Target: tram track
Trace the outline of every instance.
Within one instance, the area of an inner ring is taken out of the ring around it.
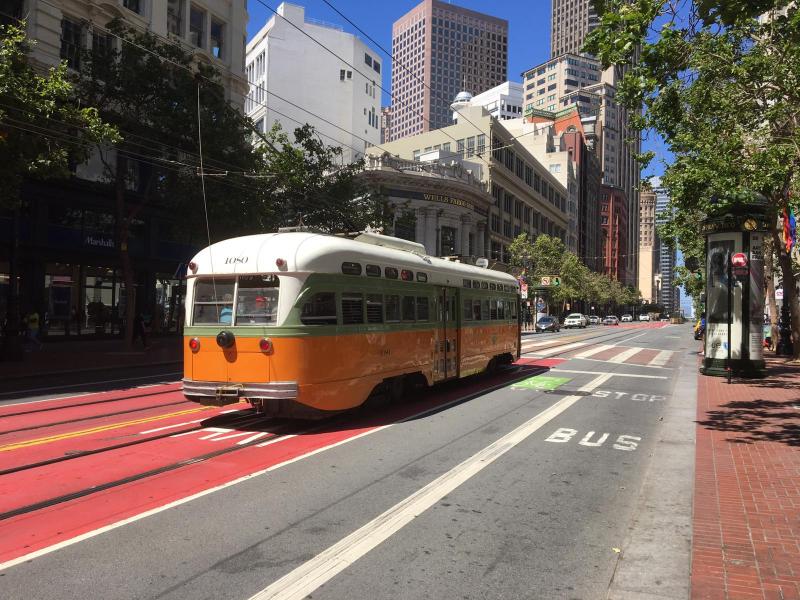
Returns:
[[[602,333],[599,335],[590,335],[587,337],[580,337],[558,338],[554,340],[552,345],[540,346],[529,346],[526,351],[525,344],[521,342],[521,356],[528,354],[536,354],[536,352],[548,351],[562,345],[566,345],[579,342],[594,342],[595,340],[616,339],[621,339],[631,335],[634,332],[641,332],[640,328],[626,329],[625,330],[606,333]],[[561,352],[553,353],[549,353],[546,358],[550,358],[574,351],[576,347],[572,347]]]
[[[153,385],[146,385],[148,386],[133,389],[143,392],[120,397],[99,399],[88,402],[38,408],[31,410],[6,413],[0,412],[0,418],[28,415],[61,410],[71,408],[75,408],[128,400],[149,396],[156,396],[180,391],[180,386],[174,389],[158,391],[153,391]],[[56,402],[60,398],[56,398],[40,401],[41,402]],[[178,385],[179,381],[174,383],[166,383],[162,385]],[[30,404],[22,404],[16,406],[27,406]],[[109,392],[93,392],[99,394]],[[2,406],[0,406],[0,411],[2,410]]]
[[[307,429],[294,432],[291,428],[294,424],[290,423],[285,425],[286,432],[273,432],[268,436],[263,436],[248,442],[238,444],[164,465],[132,475],[37,502],[0,513],[0,522],[16,517],[115,488],[173,471],[188,466],[208,461],[218,457],[234,453],[267,442],[274,442],[281,439],[306,434],[331,425],[342,419],[345,415],[338,415]],[[169,435],[178,435],[175,431]]]
[[[60,421],[56,421],[27,427],[23,427],[15,429],[0,431],[0,436],[9,434],[42,429],[55,426],[64,425],[128,414],[161,408],[175,406],[185,404],[193,404],[190,400],[185,399],[180,401],[153,405],[108,413],[104,413],[96,415],[91,415]]]
[[[259,417],[253,412],[246,415],[235,415],[230,421],[219,419],[227,415],[218,415],[203,421],[197,425],[182,429],[173,429],[167,432],[94,449],[73,452],[41,461],[11,467],[0,471],[0,476],[6,475],[42,467],[102,453],[132,447],[178,435],[201,430],[209,426],[233,426],[240,427],[249,426],[263,421],[266,417]]]

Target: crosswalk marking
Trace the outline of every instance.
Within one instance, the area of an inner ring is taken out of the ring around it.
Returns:
[[[577,354],[573,358],[578,359],[587,358],[616,347],[617,346],[611,345],[599,345],[595,347]]]
[[[623,363],[629,358],[640,352],[643,349],[639,347],[631,347],[618,354],[608,360],[608,362],[615,363]]]
[[[565,345],[546,349],[534,352],[538,356],[545,357],[553,354],[565,352],[577,348],[582,347],[588,344],[585,342],[577,342]]]
[[[662,366],[666,364],[674,352],[667,350],[661,350],[648,364],[648,366]]]

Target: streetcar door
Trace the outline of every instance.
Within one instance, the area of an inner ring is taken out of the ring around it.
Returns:
[[[457,292],[443,287],[438,289],[436,301],[436,324],[434,336],[434,360],[433,377],[434,381],[440,381],[458,376],[458,341]]]

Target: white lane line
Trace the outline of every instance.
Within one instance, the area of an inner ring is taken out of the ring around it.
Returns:
[[[447,495],[526,439],[535,432],[581,399],[584,395],[571,395],[560,400],[517,428],[467,459],[340,541],[251,597],[250,600],[299,600],[303,599],[393,535]],[[610,378],[612,374],[602,374],[578,390],[583,393],[592,392]]]
[[[613,363],[623,363],[629,358],[640,352],[644,348],[636,347],[631,347],[621,352],[608,360],[608,362]]]
[[[492,393],[509,385],[509,383],[502,383],[477,392],[473,392],[457,398],[451,401],[419,412],[392,423],[369,430],[338,442],[313,450],[267,468],[196,493],[116,522],[110,524],[16,558],[0,563],[0,571],[34,559],[69,546],[89,539],[115,529],[192,501],[300,461],[315,455],[357,440],[401,423],[425,417],[429,414],[438,412],[476,397]],[[260,447],[269,445],[295,437],[296,433],[279,438],[271,439],[255,446]]]
[[[630,363],[624,363],[629,366],[634,366],[640,368],[645,368],[667,370],[673,370],[673,367],[666,367],[651,365],[640,364]],[[608,363],[611,361],[605,360],[591,358],[588,358],[583,360],[595,362]]]
[[[670,378],[665,376],[638,374],[633,374],[614,372],[609,374],[615,377],[639,378],[654,379],[660,379],[665,380]],[[558,367],[552,367],[549,371],[556,371],[565,373],[597,375],[597,371],[576,370],[568,369],[562,369]]]
[[[523,348],[534,348],[551,345],[552,343],[556,343],[559,341],[559,337],[551,340],[543,342],[535,343],[527,343],[523,342],[522,345]]]
[[[587,358],[594,355],[613,348],[617,346],[611,345],[600,345],[575,355],[571,358],[579,359],[583,358]]]
[[[588,344],[585,342],[577,342],[565,345],[534,352],[533,354],[536,356],[545,357],[554,354],[568,351],[577,348],[582,347]]]
[[[664,366],[669,360],[672,356],[673,352],[669,350],[661,350],[648,364],[648,366]]]

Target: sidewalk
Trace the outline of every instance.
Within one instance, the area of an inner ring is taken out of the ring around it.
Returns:
[[[22,362],[0,362],[0,381],[7,381],[15,379],[50,376],[71,373],[175,363],[182,361],[182,339],[179,335],[150,338],[150,346],[147,350],[143,349],[139,341],[132,350],[126,351],[122,340],[86,340],[45,342],[39,350],[26,351]]]
[[[729,386],[724,378],[700,376],[698,382],[695,479],[693,522],[691,597],[697,599],[800,599],[800,366],[788,365],[783,359],[767,358],[768,377],[762,380],[736,380]]]

